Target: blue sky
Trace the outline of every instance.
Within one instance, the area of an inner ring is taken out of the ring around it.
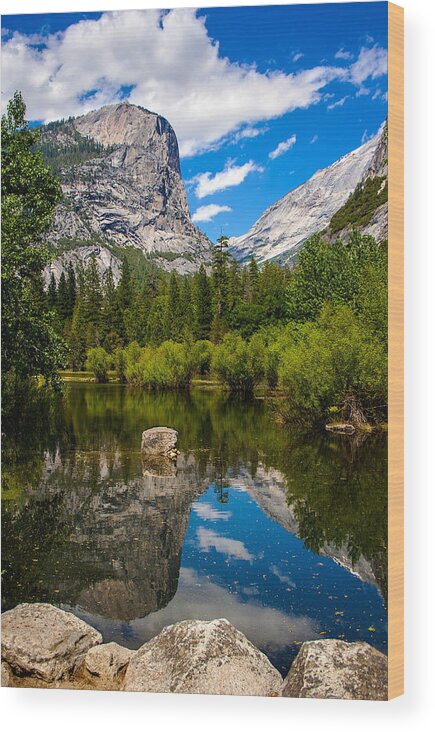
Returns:
[[[182,157],[181,164],[191,210],[199,227],[214,241],[222,232],[231,236],[245,233],[266,208],[293,188],[376,133],[387,114],[386,52],[387,48],[387,3],[383,2],[222,8],[200,10],[140,11],[2,16],[2,106],[17,87],[21,89],[28,105],[29,119],[43,121],[78,114],[125,97],[167,117],[178,135]]]

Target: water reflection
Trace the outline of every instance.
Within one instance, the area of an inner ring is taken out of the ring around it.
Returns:
[[[348,437],[292,435],[274,423],[264,401],[236,402],[218,394],[195,392],[190,395],[150,395],[132,391],[125,387],[70,384],[63,399],[45,404],[7,427],[4,443],[3,560],[3,609],[24,601],[48,601],[71,609],[100,629],[107,640],[113,639],[136,648],[168,624],[187,617],[203,618],[226,617],[263,649],[284,672],[301,641],[322,635],[366,640],[386,650],[386,614],[380,593],[386,593],[386,440],[381,436],[357,444]],[[140,432],[158,423],[177,428],[182,452],[176,463],[140,456]]]

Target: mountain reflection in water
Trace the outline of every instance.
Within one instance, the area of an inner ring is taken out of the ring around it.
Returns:
[[[347,436],[293,434],[275,424],[263,400],[238,401],[221,394],[196,390],[189,394],[147,394],[116,385],[69,384],[62,399],[51,401],[5,427],[3,478],[3,610],[22,602],[50,602],[71,610],[102,631],[104,638],[137,648],[167,625],[185,618],[228,617],[285,673],[301,642],[318,637],[338,637],[350,640],[366,640],[386,652],[386,611],[382,597],[386,597],[387,459],[385,435],[370,436],[359,444]],[[177,428],[181,452],[176,463],[140,456],[141,431],[157,424]]]

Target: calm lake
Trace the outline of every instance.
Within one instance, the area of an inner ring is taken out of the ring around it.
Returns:
[[[4,439],[2,523],[3,611],[23,602],[50,602],[76,614],[101,631],[105,639],[136,649],[167,625],[186,618],[208,619],[225,617],[238,628],[285,674],[304,640],[328,637],[366,641],[387,652],[387,617],[385,605],[387,576],[387,437],[382,434],[357,440],[346,436],[302,434],[275,424],[266,400],[239,401],[219,392],[194,389],[188,394],[150,394],[119,385],[69,383],[62,397],[28,411],[32,416],[9,428]],[[178,429],[180,456],[176,465],[142,459],[140,449],[142,430],[157,425]]]

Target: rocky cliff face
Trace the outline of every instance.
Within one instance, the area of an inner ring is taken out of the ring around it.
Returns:
[[[53,268],[55,276],[61,271],[67,256],[81,257],[79,247],[85,245],[94,247],[98,265],[103,272],[107,266],[107,249],[133,247],[140,250],[161,268],[185,273],[195,271],[202,262],[208,263],[210,256],[210,242],[192,223],[180,171],[177,139],[171,126],[163,117],[128,103],[107,106],[80,117],[48,125],[42,128],[42,147],[44,155],[61,177],[64,200],[57,210],[50,240],[62,255]]]
[[[294,189],[267,210],[245,235],[230,240],[230,246],[233,256],[241,262],[246,262],[253,254],[260,263],[270,260],[285,261],[292,258],[304,241],[316,232],[321,232],[327,228],[334,214],[342,207],[359,184],[367,178],[377,176],[387,155],[380,148],[384,133],[380,133],[357,149],[349,153],[328,167],[317,172],[305,183]]]

